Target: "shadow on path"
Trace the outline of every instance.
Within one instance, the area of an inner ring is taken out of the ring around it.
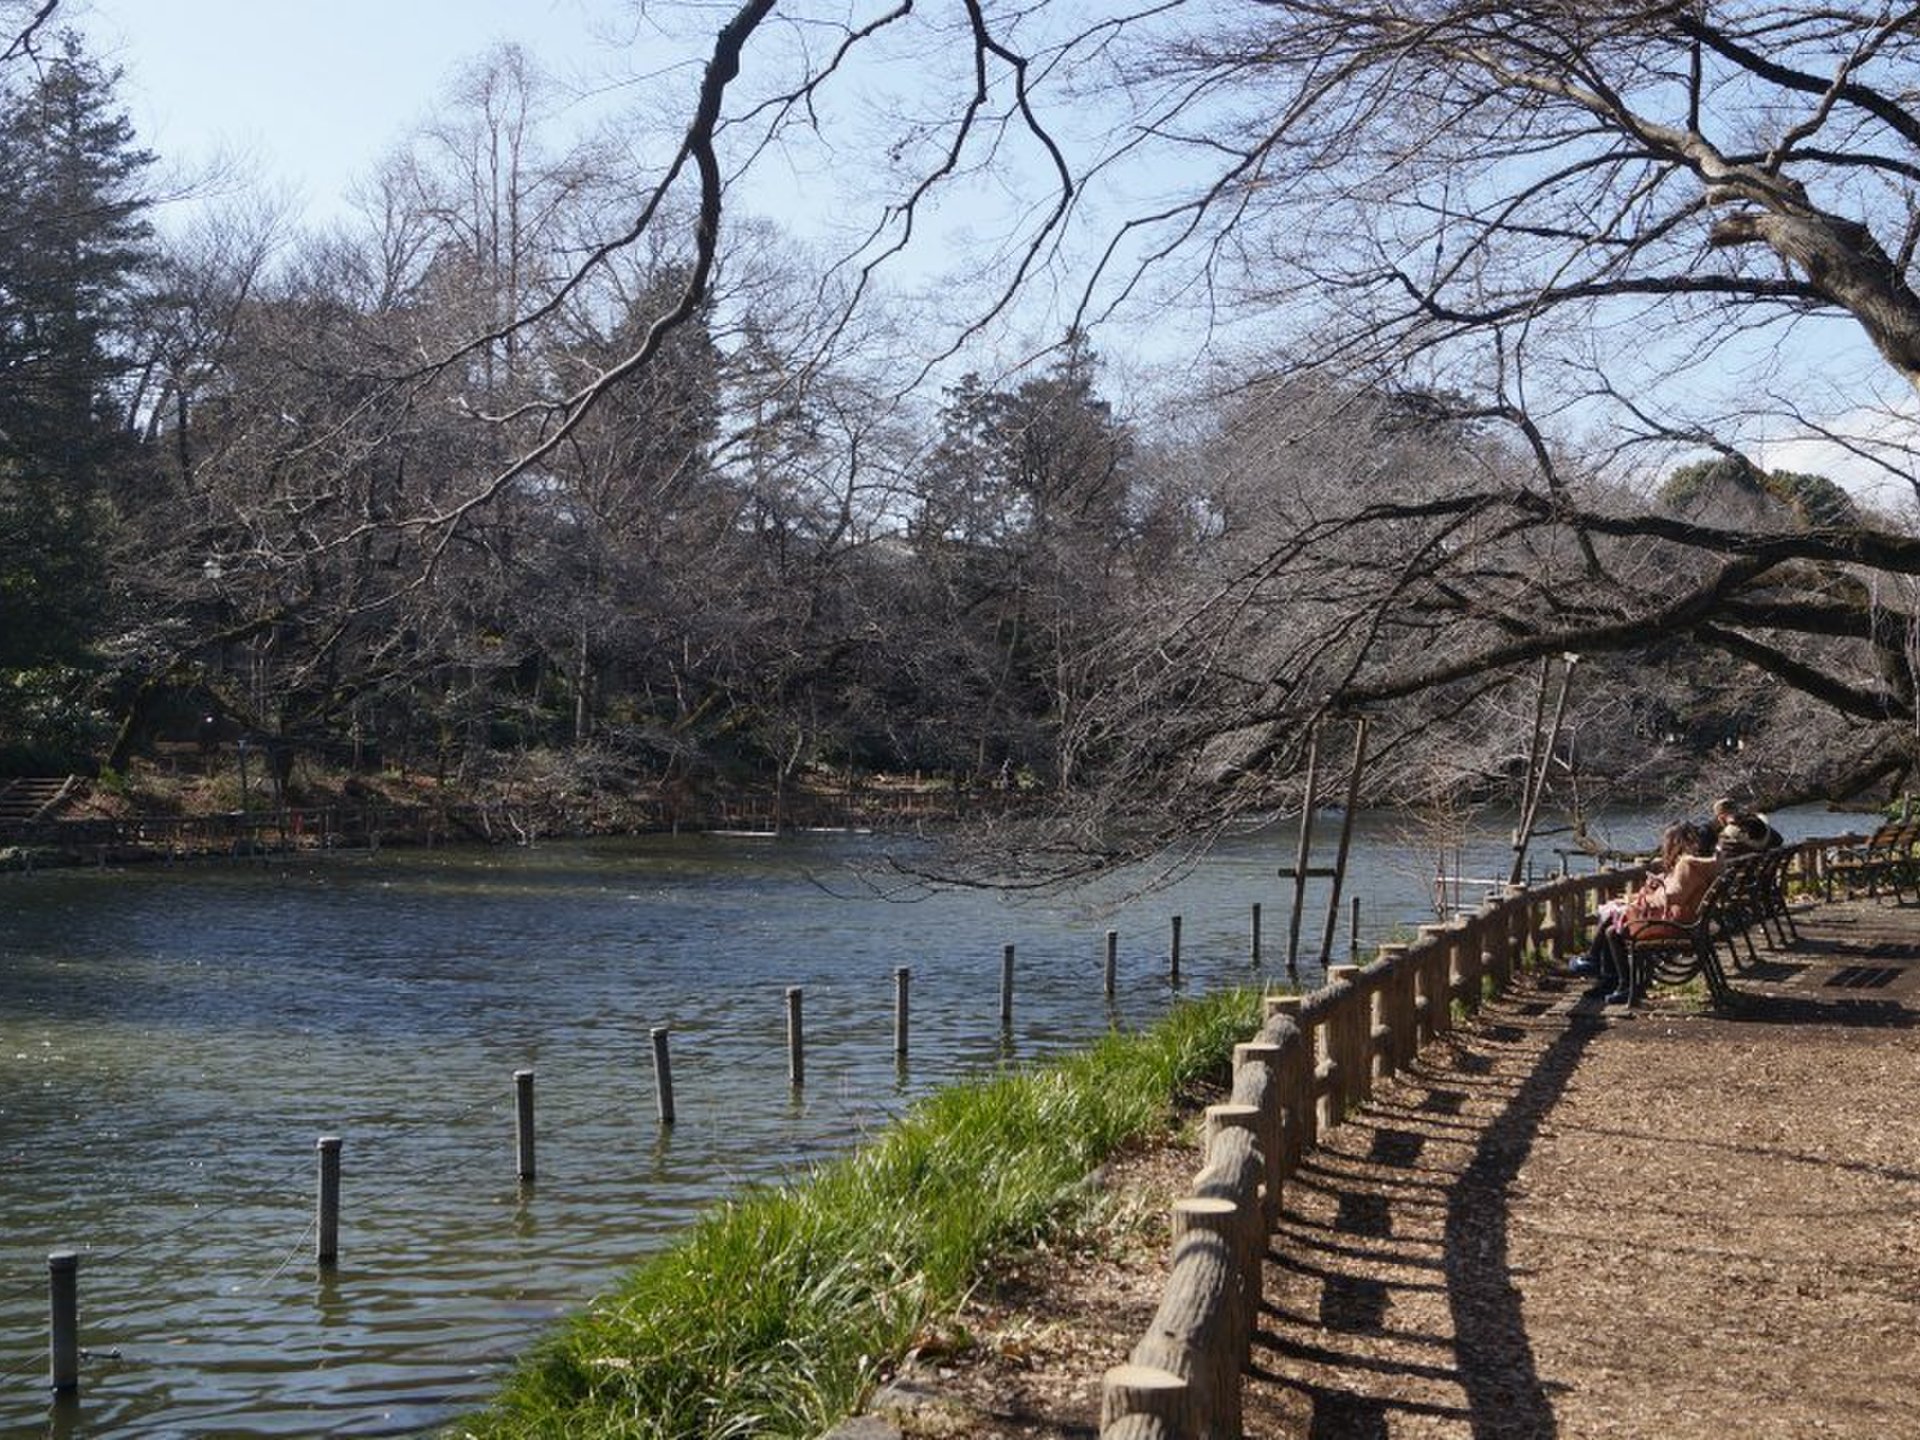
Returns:
[[[1459,1376],[1474,1437],[1555,1435],[1554,1410],[1539,1377],[1511,1269],[1509,1235],[1512,1187],[1532,1150],[1544,1117],[1564,1092],[1581,1053],[1606,1026],[1594,1016],[1575,1014],[1522,1079],[1510,1102],[1487,1127],[1467,1167],[1449,1194],[1444,1234],[1448,1290]]]
[[[1249,1436],[1536,1440],[1601,1432],[1638,1437],[1716,1437],[1758,1397],[1797,1427],[1763,1433],[1804,1434],[1809,1416],[1847,1435],[1881,1434],[1905,1390],[1860,1380],[1863,1373],[1920,1379],[1920,1355],[1909,1344],[1920,1309],[1903,1263],[1920,1242],[1909,1223],[1920,1166],[1909,1123],[1920,1097],[1913,1033],[1920,1018],[1920,947],[1914,913],[1852,903],[1805,914],[1803,938],[1736,972],[1737,1005],[1710,1013],[1698,997],[1667,991],[1629,1017],[1568,996],[1567,982],[1541,978],[1485,1009],[1327,1135],[1288,1185],[1269,1260],[1266,1309],[1246,1395]],[[1701,1373],[1688,1357],[1711,1336],[1715,1367]],[[1845,1349],[1860,1356],[1861,1372],[1821,1360]],[[1631,1231],[1619,1225],[1624,1196],[1635,1206]]]
[[[1510,1258],[1511,1193],[1547,1116],[1566,1088],[1583,1050],[1607,1027],[1596,1015],[1543,1014],[1559,996],[1534,992],[1531,1003],[1493,1007],[1441,1045],[1326,1139],[1291,1183],[1270,1263],[1275,1278],[1250,1392],[1248,1434],[1306,1434],[1313,1440],[1382,1440],[1398,1422],[1428,1433],[1499,1437],[1551,1437],[1557,1433],[1550,1393],[1538,1374]]]

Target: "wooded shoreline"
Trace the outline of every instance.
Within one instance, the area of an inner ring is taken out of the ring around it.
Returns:
[[[186,813],[62,814],[0,821],[0,870],[224,858],[280,857],[338,850],[376,851],[385,846],[526,845],[541,840],[693,832],[770,836],[787,831],[869,831],[945,825],[1006,811],[1019,797],[1004,792],[925,786],[856,788],[836,794],[733,790],[696,795],[600,796],[523,800],[462,798],[433,803],[374,801],[295,805],[268,810]]]

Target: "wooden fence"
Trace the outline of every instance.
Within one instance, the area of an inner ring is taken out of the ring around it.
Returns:
[[[420,807],[376,806],[329,806],[191,816],[152,815],[121,818],[48,819],[0,826],[0,845],[38,847],[64,859],[106,863],[140,859],[256,855],[328,848],[377,849],[387,835],[438,842],[482,838],[471,816]]]
[[[1383,946],[1372,963],[1330,968],[1327,984],[1307,994],[1267,997],[1265,1024],[1251,1041],[1236,1047],[1230,1101],[1206,1110],[1200,1169],[1190,1194],[1174,1204],[1172,1268],[1156,1316],[1126,1363],[1107,1371],[1102,1392],[1101,1440],[1239,1440],[1242,1381],[1259,1313],[1263,1260],[1287,1179],[1324,1132],[1370,1098],[1376,1085],[1407,1066],[1420,1050],[1489,997],[1504,992],[1522,966],[1560,963],[1582,946],[1589,918],[1600,901],[1622,894],[1646,873],[1638,868],[1563,879],[1485,902],[1477,912],[1442,925],[1424,926],[1413,944]],[[1794,873],[1816,895],[1833,840],[1808,840],[1795,848]]]

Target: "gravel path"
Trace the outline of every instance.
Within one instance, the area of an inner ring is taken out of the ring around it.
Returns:
[[[1267,1274],[1271,1305],[1249,1396],[1248,1435],[1349,1437],[1767,1437],[1920,1435],[1920,1028],[1920,910],[1856,903],[1814,910],[1803,920],[1804,942],[1735,980],[1747,1000],[1728,1018],[1698,1012],[1676,997],[1621,1019],[1556,980],[1522,991],[1333,1134],[1291,1189]]]

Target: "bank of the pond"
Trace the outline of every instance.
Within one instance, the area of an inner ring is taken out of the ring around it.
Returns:
[[[137,760],[126,775],[0,780],[0,802],[16,791],[46,799],[39,807],[13,810],[0,803],[0,871],[207,857],[290,855],[321,850],[454,845],[524,845],[539,841],[697,832],[857,831],[939,826],[998,814],[1041,799],[1041,794],[937,776],[809,774],[796,784],[711,777],[699,783],[604,771],[559,754],[533,753],[479,774],[450,776],[348,770],[302,758],[285,785],[275,790],[257,767],[252,783],[218,758],[175,747],[162,757]]]
[[[540,1346],[522,1363],[491,1407],[451,1431],[478,1440],[555,1436],[673,1440],[742,1435],[812,1438],[855,1409],[921,1337],[954,1311],[989,1265],[1100,1207],[1104,1192],[1088,1178],[1110,1156],[1173,1125],[1183,1108],[1225,1077],[1233,1046],[1258,1024],[1258,994],[1243,989],[1180,1005],[1149,1031],[1108,1037],[1082,1053],[1036,1068],[956,1085],[929,1098],[864,1148],[794,1184],[745,1194],[706,1214],[681,1243],[651,1259]]]

